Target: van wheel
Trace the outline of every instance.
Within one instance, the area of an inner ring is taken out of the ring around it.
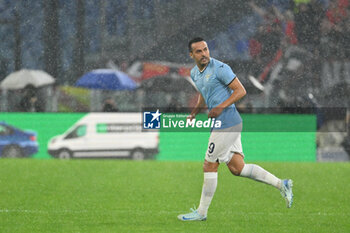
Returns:
[[[60,150],[58,154],[57,158],[62,159],[70,159],[72,156],[71,152],[69,150],[65,149],[61,150]]]
[[[13,145],[9,145],[11,146],[7,146],[3,149],[2,156],[2,157],[11,158],[20,158],[24,156],[22,151],[20,147]]]
[[[145,158],[145,152],[141,149],[138,149],[134,150],[131,154],[131,158],[134,160],[144,160]]]

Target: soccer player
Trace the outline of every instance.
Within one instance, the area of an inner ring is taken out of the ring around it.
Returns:
[[[293,201],[292,184],[292,180],[288,179],[282,180],[259,166],[254,164],[245,164],[241,141],[242,120],[236,108],[234,103],[241,99],[246,94],[246,90],[228,65],[215,59],[210,57],[209,50],[206,42],[201,38],[198,37],[191,40],[188,45],[190,57],[195,61],[196,65],[191,71],[191,78],[195,84],[200,93],[197,103],[187,120],[193,120],[196,115],[205,104],[208,106],[209,112],[208,117],[220,120],[222,125],[220,129],[212,129],[210,136],[207,150],[203,167],[204,175],[204,179],[200,202],[198,209],[191,209],[190,213],[178,215],[178,219],[185,221],[201,221],[206,220],[208,209],[217,187],[217,172],[220,163],[225,163],[233,175],[238,176],[245,177],[271,185],[280,190],[282,196],[286,199],[287,207],[290,208]]]

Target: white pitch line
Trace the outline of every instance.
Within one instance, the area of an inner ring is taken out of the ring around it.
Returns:
[[[3,213],[14,213],[12,212],[19,213],[43,214],[58,213],[71,213],[76,214],[89,213],[99,212],[99,211],[77,210],[39,210],[17,209],[0,209],[0,214]],[[272,212],[268,213],[264,212],[235,212],[225,211],[223,212],[227,215],[272,215],[276,216],[291,215],[296,216],[301,214],[299,213],[295,213],[289,212],[291,213]],[[313,212],[309,213],[303,213],[303,215],[307,215],[328,216],[350,216],[350,213],[332,212],[328,213],[324,212]],[[140,210],[136,211],[141,214],[150,214],[154,213],[161,214],[179,214],[185,211],[160,211]],[[120,210],[116,209],[114,210],[104,210],[105,212],[128,213],[133,212],[130,210]]]
[[[83,210],[54,210],[50,211],[44,210],[36,210],[18,209],[0,209],[0,213],[9,213],[13,212],[22,213],[34,213],[41,214],[58,213],[75,213],[79,214],[82,213],[86,213],[89,211]]]

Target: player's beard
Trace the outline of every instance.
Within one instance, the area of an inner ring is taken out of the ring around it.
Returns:
[[[205,67],[209,62],[209,58],[205,56],[201,58],[200,63],[202,67]]]

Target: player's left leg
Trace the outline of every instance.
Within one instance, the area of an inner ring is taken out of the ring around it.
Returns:
[[[286,179],[288,180],[282,180],[277,177],[256,164],[244,164],[244,160],[242,155],[238,153],[234,153],[232,159],[226,164],[231,172],[231,173],[237,176],[246,177],[258,181],[271,185],[279,189],[282,195],[286,200],[288,209],[292,204],[293,200],[292,185],[292,180]]]
[[[238,176],[240,176],[250,178],[264,183],[269,184],[279,189],[281,188],[281,179],[278,178],[261,167],[257,165],[253,164],[246,164],[245,165],[244,160],[242,155],[238,153],[234,153],[233,157],[232,158],[227,164],[227,166],[233,175]]]

